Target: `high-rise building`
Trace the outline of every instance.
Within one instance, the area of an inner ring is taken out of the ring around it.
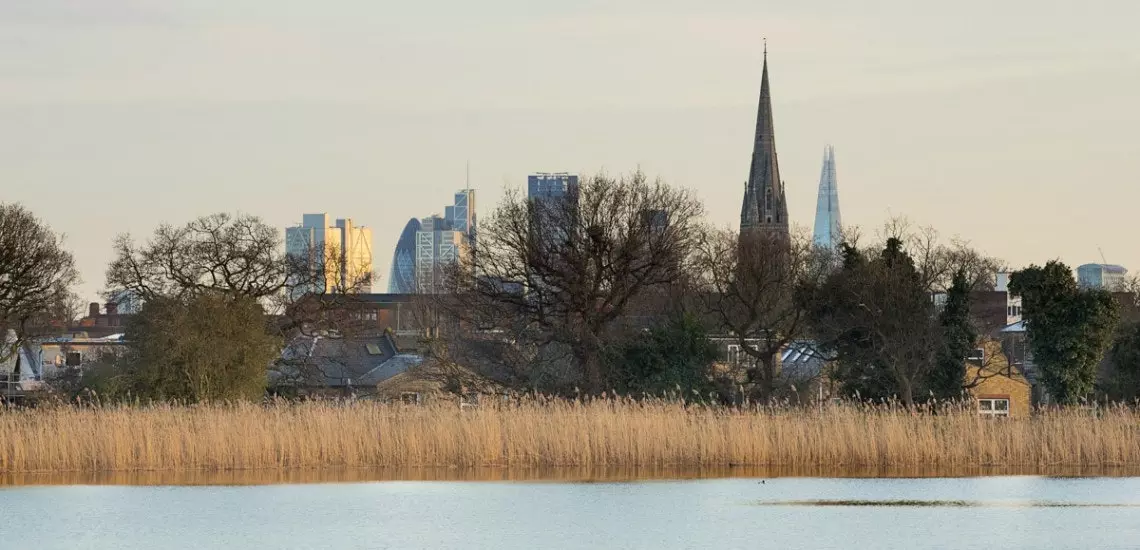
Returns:
[[[768,71],[767,54],[765,46],[761,86],[753,150],[748,181],[746,182],[741,214],[741,234],[776,234],[787,238],[789,229],[788,211],[783,183],[780,178],[775,142],[774,127]]]
[[[286,228],[286,252],[290,259],[291,278],[294,282],[292,292],[295,297],[308,293],[332,293],[355,292],[370,293],[373,269],[371,229],[353,224],[351,219],[338,219],[330,226],[328,214],[304,214],[301,225]]]
[[[415,293],[417,288],[416,277],[416,244],[417,234],[422,227],[419,219],[410,219],[401,234],[394,252],[388,282],[388,294],[408,294]]]
[[[422,219],[420,229],[416,234],[416,293],[430,294],[447,291],[443,284],[447,268],[464,258],[470,249],[469,234],[453,229],[447,219],[437,216]]]
[[[469,188],[455,192],[454,203],[446,207],[444,216],[432,216],[421,220],[419,229],[415,233],[414,264],[415,280],[414,291],[418,293],[433,293],[445,291],[440,284],[448,266],[467,257],[474,249],[476,243],[477,217],[475,207],[475,191]]]
[[[477,225],[477,219],[475,207],[475,191],[470,188],[455,192],[453,205],[445,207],[445,217],[452,230],[464,233],[474,242]]]
[[[536,173],[528,176],[528,199],[537,200],[561,198],[577,191],[579,184],[579,175],[564,173]]]
[[[1107,264],[1085,264],[1077,268],[1079,286],[1083,288],[1096,289],[1103,289],[1111,291],[1119,291],[1125,286],[1128,270],[1122,266]]]
[[[533,231],[548,244],[559,241],[558,235],[565,235],[565,229],[558,229],[559,206],[562,201],[569,200],[576,201],[579,188],[579,175],[564,173],[536,173],[528,176],[528,198],[534,206],[534,218],[531,222]]]
[[[835,250],[841,242],[841,218],[837,182],[834,151],[833,147],[829,146],[825,149],[818,194],[813,240],[816,246],[826,249]]]

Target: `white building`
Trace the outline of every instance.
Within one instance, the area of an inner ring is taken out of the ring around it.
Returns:
[[[1085,264],[1077,268],[1078,280],[1079,285],[1083,288],[1103,289],[1111,291],[1118,291],[1123,289],[1129,271],[1124,266],[1105,264]]]

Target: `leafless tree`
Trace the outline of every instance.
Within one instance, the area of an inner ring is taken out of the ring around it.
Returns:
[[[945,292],[950,286],[954,274],[962,270],[966,275],[973,291],[993,290],[995,283],[995,274],[1006,269],[1006,265],[1002,260],[990,256],[972,247],[969,242],[956,237],[947,240],[933,227],[917,226],[905,217],[894,217],[885,222],[879,234],[884,244],[891,238],[899,239],[914,260],[923,286],[931,293]]]
[[[139,245],[128,235],[121,235],[114,241],[115,258],[107,270],[106,285],[108,295],[121,291],[129,292],[145,301],[156,297],[183,298],[208,290],[261,300],[278,294],[285,289],[287,263],[284,256],[280,232],[254,216],[219,213],[199,218],[182,226],[161,225],[145,245]]]
[[[508,191],[500,206],[482,223],[474,252],[455,270],[445,304],[466,328],[483,336],[467,346],[499,349],[498,356],[557,366],[547,374],[555,377],[577,369],[586,392],[600,392],[609,384],[602,353],[635,307],[649,295],[667,288],[682,277],[684,260],[696,244],[696,228],[703,206],[690,192],[648,179],[640,172],[619,179],[601,175],[586,180],[563,196],[529,200],[516,191]]]
[[[18,377],[21,367],[19,350],[31,336],[34,329],[59,319],[70,320],[75,299],[71,288],[80,281],[72,254],[63,248],[63,238],[55,234],[49,226],[19,204],[0,204],[0,339],[4,344],[0,350],[0,361],[7,361],[15,355],[16,360],[13,374]],[[8,338],[9,330],[16,338]]]
[[[694,295],[702,309],[716,325],[714,331],[726,333],[750,360],[746,366],[748,382],[761,399],[769,399],[772,395],[780,368],[779,355],[788,345],[806,334],[806,311],[796,294],[802,286],[819,282],[828,272],[832,264],[825,251],[814,247],[810,239],[798,233],[791,236],[772,234],[740,235],[730,230],[708,230],[703,235],[694,254],[694,270],[698,284]]]

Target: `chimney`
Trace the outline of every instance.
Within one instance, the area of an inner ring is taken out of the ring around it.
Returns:
[[[106,314],[109,316],[113,316],[118,314],[117,309],[117,303],[113,302],[106,302]]]
[[[89,318],[97,318],[100,313],[100,304],[94,302],[89,304]]]

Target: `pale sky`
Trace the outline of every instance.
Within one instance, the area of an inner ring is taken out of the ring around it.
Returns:
[[[22,202],[66,236],[83,272],[82,297],[92,299],[101,287],[114,236],[125,231],[144,238],[162,221],[178,223],[216,211],[250,212],[281,228],[299,222],[304,212],[324,212],[372,227],[380,290],[385,289],[393,245],[408,218],[440,213],[463,182],[468,159],[481,213],[490,211],[506,185],[523,187],[527,173],[539,171],[624,172],[636,169],[699,192],[714,223],[736,226],[748,167],[760,79],[761,37],[768,36],[778,150],[793,223],[811,227],[824,145],[835,145],[843,222],[871,228],[900,213],[963,239],[1017,267],[1058,257],[1074,265],[1106,259],[1140,271],[1140,252],[1132,242],[1140,191],[1140,3],[1133,0],[960,0],[952,3],[908,0],[704,0],[602,0],[550,2],[539,0],[324,0],[0,0],[0,201]]]

